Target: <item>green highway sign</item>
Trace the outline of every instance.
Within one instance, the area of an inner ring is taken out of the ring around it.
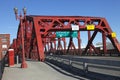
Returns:
[[[77,37],[78,36],[78,32],[76,31],[58,31],[57,33],[56,31],[56,36],[57,38],[66,37]]]

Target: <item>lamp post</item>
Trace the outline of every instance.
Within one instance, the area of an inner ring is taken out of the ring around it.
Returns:
[[[23,8],[23,10],[24,16],[22,16],[21,12],[19,16],[18,15],[18,9],[16,8],[14,8],[15,16],[16,16],[16,20],[19,20],[20,22],[20,27],[21,35],[22,49],[22,61],[21,68],[27,68],[27,64],[25,58],[24,45],[24,25],[23,21],[25,20],[26,14],[26,8]]]

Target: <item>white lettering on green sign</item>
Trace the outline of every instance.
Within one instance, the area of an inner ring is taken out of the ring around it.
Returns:
[[[57,33],[56,31],[56,36],[57,38],[66,37],[77,37],[78,36],[78,32],[76,31],[58,31]]]

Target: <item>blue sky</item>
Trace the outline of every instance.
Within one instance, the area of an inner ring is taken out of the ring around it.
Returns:
[[[18,27],[19,21],[16,21],[15,16],[13,10],[14,7],[17,7],[19,11],[19,13],[22,12],[22,8],[25,7],[27,8],[27,14],[30,15],[61,15],[84,16],[92,16],[105,17],[107,20],[113,31],[116,32],[118,40],[120,40],[120,35],[119,31],[120,25],[120,0],[4,0],[0,2],[0,29],[0,33],[10,33],[11,35],[11,42],[13,38],[16,38],[17,29]],[[86,41],[87,37],[83,38],[82,39],[83,44],[84,46],[84,41]],[[84,37],[85,36],[83,35],[87,33],[84,33],[80,35],[82,36],[80,37]],[[96,41],[99,41],[99,38],[97,38]],[[99,37],[98,35],[97,37]]]

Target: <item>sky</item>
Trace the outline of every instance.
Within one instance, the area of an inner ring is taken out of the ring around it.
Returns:
[[[114,33],[115,31],[117,35],[117,38],[120,42],[120,32],[119,34],[120,28],[120,0],[4,0],[0,2],[0,29],[1,27],[0,32],[1,34],[8,33],[11,35],[11,43],[14,37],[15,39],[17,35],[17,32],[19,21],[16,21],[15,16],[13,9],[15,7],[19,8],[18,9],[18,12],[21,13],[24,6],[25,7],[27,8],[27,15],[59,15],[64,16],[62,15],[75,16],[88,16],[105,17],[107,20],[110,26]],[[83,41],[82,45],[86,44],[83,42],[86,41],[87,41],[87,37],[88,36],[84,37],[84,34],[88,34],[83,32],[81,33],[82,43]],[[101,41],[98,39],[101,39],[99,35],[98,35],[95,42],[97,41]]]

